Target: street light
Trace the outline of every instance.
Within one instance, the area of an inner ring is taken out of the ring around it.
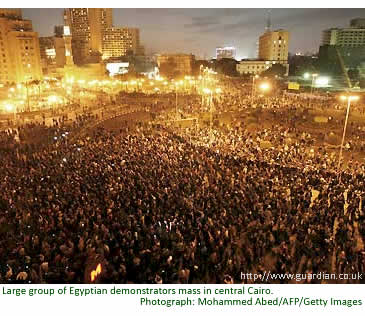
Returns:
[[[264,83],[261,83],[259,87],[261,91],[262,90],[264,92],[269,90],[270,88],[270,84],[266,82],[262,82]]]
[[[210,116],[210,134],[209,139],[210,137],[210,144],[212,140],[212,94],[213,94],[212,90],[208,88],[204,88],[203,91],[203,93],[209,96],[209,104],[210,110],[209,108]]]
[[[329,83],[329,77],[318,77],[315,81],[315,86],[318,87],[327,87]]]
[[[213,110],[212,106],[213,100],[213,95],[214,91],[217,95],[218,94],[222,92],[222,90],[221,88],[217,88],[214,90],[212,90],[208,88],[204,88],[203,91],[203,93],[209,96],[209,103],[210,121],[210,143],[212,142],[213,120]]]
[[[261,93],[264,93],[270,90],[271,89],[271,85],[267,82],[263,82],[259,85],[259,89],[263,92]],[[266,102],[266,106],[268,102],[268,101],[267,99]]]
[[[255,79],[258,79],[259,77],[257,74],[252,77],[252,82],[251,97],[251,108],[253,104],[254,91],[255,85]]]
[[[176,100],[176,106],[175,104],[176,112],[176,120],[178,117],[178,86],[183,82],[175,82],[175,86]]]
[[[342,158],[343,146],[345,138],[348,120],[351,102],[352,101],[356,101],[360,99],[359,96],[353,95],[342,95],[341,98],[342,101],[346,101],[347,99],[347,109],[346,116],[343,133],[340,149],[338,167],[338,171],[340,171],[341,159]]]
[[[5,110],[10,113],[13,112],[14,116],[14,124],[16,121],[16,107],[12,104],[8,103],[4,105]]]
[[[311,105],[311,101],[313,93],[313,89],[315,78],[319,75],[315,73],[310,75],[312,76],[312,79],[311,86],[311,90],[309,102],[309,108]]]

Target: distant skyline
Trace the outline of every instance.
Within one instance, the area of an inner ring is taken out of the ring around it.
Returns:
[[[156,52],[175,52],[192,53],[197,56],[209,58],[215,56],[215,47],[228,45],[237,47],[236,59],[257,57],[256,53],[258,38],[265,30],[268,9],[186,9],[139,9],[113,9],[113,25],[118,26],[139,27],[141,44],[145,46],[147,53]],[[300,52],[316,52],[320,46],[322,30],[333,27],[347,27],[351,19],[359,17],[365,17],[365,9],[276,9],[271,9],[271,24],[273,30],[281,28],[288,30],[290,34],[289,52],[293,53]],[[40,36],[52,36],[54,26],[63,24],[63,9],[35,9],[27,8],[22,10],[24,18],[32,20],[34,30],[38,32]]]

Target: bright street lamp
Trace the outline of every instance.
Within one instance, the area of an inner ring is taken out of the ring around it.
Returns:
[[[315,86],[320,87],[324,87],[328,86],[329,82],[329,78],[327,77],[318,77],[315,81]]]
[[[340,149],[338,167],[338,172],[340,171],[341,159],[342,158],[343,146],[345,138],[348,120],[351,102],[352,101],[356,101],[360,99],[360,97],[355,95],[343,95],[340,97],[342,101],[346,101],[347,99],[347,109],[346,116],[343,133]]]
[[[318,74],[314,73],[309,75],[312,77],[311,88],[310,96],[309,101],[308,107],[312,106],[311,105],[311,100],[313,93],[313,89],[315,81],[315,78],[319,77],[318,76]]]
[[[264,92],[270,90],[270,84],[266,82],[262,83],[261,83],[259,87],[261,91],[262,90]]]
[[[14,106],[11,104],[5,104],[5,106],[4,106],[6,111],[8,112],[12,112],[14,110]]]
[[[348,96],[342,95],[341,98],[341,100],[346,101],[346,100],[351,101],[355,101],[359,100],[359,96]]]
[[[267,82],[264,82],[260,84],[259,87],[259,88],[262,92],[263,93],[267,92],[271,89],[271,85]],[[265,100],[266,106],[268,103],[268,98],[266,98]]]
[[[212,91],[208,88],[204,88],[203,91],[205,94],[210,94],[211,92]]]
[[[16,119],[16,107],[12,104],[8,103],[4,105],[4,109],[8,112],[10,113],[13,112],[14,116],[14,122]]]
[[[210,121],[210,143],[212,142],[213,120],[213,110],[212,106],[213,100],[213,95],[214,91],[217,95],[218,94],[222,92],[222,90],[221,88],[217,88],[214,90],[212,90],[208,88],[204,88],[203,90],[204,94],[209,95],[209,103]]]

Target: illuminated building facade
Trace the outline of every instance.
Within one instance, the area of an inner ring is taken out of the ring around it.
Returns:
[[[64,55],[63,52],[61,56],[64,56],[64,64],[70,66],[74,64],[73,58],[72,47],[72,41],[71,32],[69,26],[56,26],[55,29],[55,36],[63,39],[62,46],[64,50]]]
[[[0,83],[4,84],[26,82],[32,80],[39,80],[42,76],[39,44],[38,33],[33,31],[31,20],[22,20],[21,9],[0,9]]]
[[[258,75],[272,67],[275,64],[279,62],[273,61],[269,61],[253,59],[252,60],[248,59],[247,60],[243,60],[239,63],[237,64],[236,68],[237,72],[241,75]],[[279,63],[286,68],[286,75],[288,75],[289,71],[289,64],[287,63],[283,63],[285,64]]]
[[[322,45],[334,45],[344,47],[342,46],[349,47],[354,47],[365,46],[365,19],[353,19],[350,23],[350,27],[346,28],[333,28],[322,31]]]
[[[39,37],[40,48],[40,52],[42,65],[42,69],[44,74],[49,74],[55,72],[57,68],[62,68],[67,65],[72,67],[73,63],[71,40],[70,32],[68,26],[55,26],[55,36],[47,37]]]
[[[102,45],[102,58],[107,59],[115,57],[125,56],[129,53],[136,55],[140,55],[141,51],[139,30],[138,28],[116,27],[112,27],[106,29],[103,36]]]
[[[264,71],[270,68],[275,62],[266,61],[262,60],[243,60],[236,66],[237,72],[238,72],[242,75],[247,74],[252,74],[254,75],[259,74]]]
[[[288,56],[289,36],[289,32],[285,30],[280,29],[280,30],[271,31],[268,25],[266,32],[260,36],[259,41],[259,46],[258,59],[242,60],[236,67],[237,70],[241,75],[248,74],[256,75],[270,68],[275,64],[280,64],[285,67],[287,76],[289,72]]]
[[[236,48],[234,47],[217,47],[216,50],[216,59],[219,60],[225,58],[235,59],[236,55]]]
[[[285,30],[280,29],[275,31],[268,31],[261,35],[259,39],[259,59],[267,61],[275,61],[282,64],[286,64],[288,61],[289,34],[289,32]]]
[[[102,56],[102,43],[103,35],[106,29],[112,27],[113,24],[112,19],[112,9],[108,8],[72,8],[70,9],[66,9],[64,15],[65,25],[70,27],[72,39],[72,48],[75,64],[83,64],[88,62],[95,56]]]

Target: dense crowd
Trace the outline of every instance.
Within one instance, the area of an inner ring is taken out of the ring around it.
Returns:
[[[56,140],[60,136],[62,139],[62,134],[66,135],[70,129],[75,133],[81,129],[87,124],[93,121],[97,120],[97,116],[88,113],[86,114],[79,114],[75,116],[75,120],[68,120],[66,116],[62,116],[52,119],[52,124],[48,125],[45,124],[45,120],[42,122],[31,122],[14,127],[10,127],[0,131],[0,150],[7,150],[19,147],[19,143],[25,143],[27,148],[33,148],[36,150],[40,147],[47,145],[49,141]]]
[[[73,136],[94,117],[80,116],[71,125],[61,120],[52,127],[36,124],[5,131],[0,134],[1,167],[0,172],[0,283],[79,283],[90,282],[90,271],[100,262],[103,271],[96,282],[116,283],[242,283],[241,273],[260,273],[267,270],[273,273],[356,273],[365,271],[365,255],[363,237],[365,233],[365,177],[365,165],[354,161],[347,164],[339,174],[337,169],[338,157],[325,149],[314,147],[315,139],[310,133],[303,133],[294,125],[277,125],[253,131],[239,124],[227,130],[201,127],[193,131],[175,130],[149,124],[139,125],[138,129],[111,132],[99,127],[92,135],[78,138]],[[177,96],[172,94],[163,98],[152,96],[147,102],[137,101],[134,106],[145,104],[149,111],[174,111]],[[182,99],[180,113],[196,112],[197,96],[186,96]],[[26,139],[35,138],[40,135],[48,135],[42,143],[24,144]],[[225,104],[227,109],[234,97],[224,94],[216,105]],[[352,126],[354,142],[363,135],[362,127]],[[337,282],[360,283],[361,279]],[[294,101],[288,101],[286,106],[289,111]],[[246,95],[245,102],[250,103],[251,99]],[[129,104],[128,95],[122,96]],[[287,280],[270,281],[287,283]],[[279,104],[281,99],[271,99]]]
[[[168,130],[145,129],[133,134],[112,134],[101,129],[92,137],[73,144],[59,142],[29,154],[26,148],[4,153],[2,159],[5,167],[0,170],[0,250],[1,282],[85,282],[85,272],[89,263],[98,260],[103,263],[102,282],[173,283],[217,282],[222,283],[241,282],[240,273],[257,272],[269,269],[272,273],[333,271],[348,273],[364,270],[365,259],[361,237],[365,233],[364,208],[361,202],[364,197],[364,169],[343,174],[340,182],[338,175],[329,168],[323,168],[321,158],[308,159],[308,154],[299,150],[310,141],[304,137],[304,144],[290,145],[290,149],[275,148],[261,150],[258,143],[271,133],[264,131],[252,137],[239,130],[233,134],[216,135],[213,146],[204,145],[204,135],[197,144]],[[312,202],[312,190],[319,190],[319,196]],[[343,197],[347,189],[347,200]]]

